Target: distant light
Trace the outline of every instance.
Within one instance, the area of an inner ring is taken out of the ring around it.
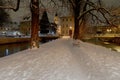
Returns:
[[[70,26],[69,29],[72,29],[72,26]]]
[[[120,47],[118,46],[113,48],[118,52],[120,52]]]
[[[112,30],[111,29],[107,29],[107,32],[111,32]]]

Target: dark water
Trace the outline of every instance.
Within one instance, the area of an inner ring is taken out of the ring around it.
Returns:
[[[85,40],[85,42],[87,42],[91,43],[105,47],[110,49],[114,51],[120,52],[120,45],[118,44],[107,42],[102,41],[96,38],[92,38],[94,39]]]
[[[20,51],[27,49],[31,46],[30,45],[28,42],[24,42],[22,43],[18,43],[4,44],[0,45],[0,57],[8,56],[9,55],[17,52]]]
[[[4,44],[0,44],[0,58],[6,56],[11,55],[9,54],[13,54],[20,51],[25,50],[29,48],[30,48],[30,43],[26,42],[22,42],[20,43],[16,43]],[[42,42],[41,40],[39,44],[42,44],[50,41],[52,40],[42,40]]]

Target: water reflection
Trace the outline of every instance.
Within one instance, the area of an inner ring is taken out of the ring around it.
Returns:
[[[8,44],[4,44],[0,45],[0,57],[7,56],[11,54],[16,53],[16,52],[24,50],[29,48],[29,43],[23,42],[25,43],[16,43]]]
[[[92,38],[94,39],[84,40],[87,42],[93,43],[94,44],[103,46],[110,49],[115,51],[120,52],[120,45],[118,44],[107,42],[102,41],[98,39],[96,39]]]
[[[9,50],[7,48],[6,50],[5,53],[6,51],[5,56],[7,56],[9,55]]]

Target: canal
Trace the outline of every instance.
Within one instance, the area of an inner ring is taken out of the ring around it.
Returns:
[[[21,51],[29,48],[30,46],[31,45],[27,42],[23,42],[19,43],[15,43],[5,44],[0,44],[0,57],[8,56],[8,55]]]
[[[25,50],[29,48],[30,48],[30,43],[28,42],[20,42],[18,43],[10,43],[4,44],[0,44],[0,58],[6,56],[11,55],[9,54],[13,54],[20,51]],[[47,39],[42,39],[39,44],[42,44],[48,42],[55,39],[54,38],[56,39],[56,37],[51,37],[53,38]],[[43,37],[46,38],[48,37]]]
[[[93,38],[93,39],[84,40],[85,42],[92,43],[93,44],[102,46],[114,51],[120,52],[120,45],[113,43],[102,41],[101,40],[97,38]]]
[[[30,48],[30,43],[28,42],[20,42],[18,43],[12,43],[4,44],[0,44],[0,58],[6,56],[16,53],[20,51],[26,50],[26,49]],[[43,44],[52,40],[43,40],[42,42],[41,40],[39,44]]]

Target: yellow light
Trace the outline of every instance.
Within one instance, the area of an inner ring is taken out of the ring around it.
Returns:
[[[72,30],[72,26],[70,26],[69,29]]]

